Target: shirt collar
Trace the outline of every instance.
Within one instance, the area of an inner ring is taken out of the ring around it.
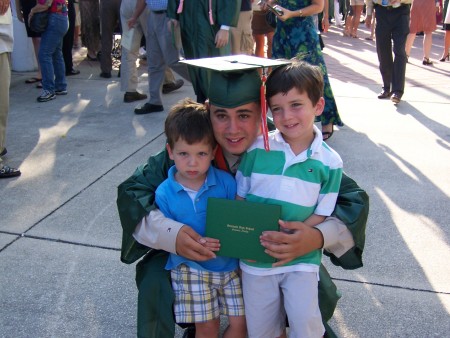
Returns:
[[[296,156],[305,156],[308,158],[312,157],[313,154],[319,151],[321,146],[322,146],[323,140],[321,131],[315,126],[317,125],[313,125],[314,134],[314,138],[313,141],[309,147],[304,151],[298,155]],[[276,130],[271,133],[273,135],[273,139],[274,141],[284,145],[285,147],[289,147],[290,150],[290,148],[289,144],[285,141],[280,131]]]

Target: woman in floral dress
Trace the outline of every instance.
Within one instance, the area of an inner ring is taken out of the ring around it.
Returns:
[[[278,17],[276,29],[273,41],[272,57],[289,59],[295,57],[320,67],[324,75],[324,89],[325,107],[323,113],[319,118],[322,125],[322,132],[324,140],[330,138],[333,133],[333,125],[344,126],[339,116],[336,104],[330,84],[324,59],[321,51],[317,29],[313,21],[313,15],[323,11],[324,0],[278,0],[277,3],[284,14]]]

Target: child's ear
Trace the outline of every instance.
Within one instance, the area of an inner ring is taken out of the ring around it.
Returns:
[[[212,153],[213,157],[214,157],[218,148],[218,145],[214,145],[216,146],[214,147]]]
[[[166,145],[166,149],[168,153],[170,159],[173,160],[174,160],[173,155],[172,149],[171,148],[169,144],[167,142]]]
[[[315,114],[316,116],[320,116],[322,113],[324,109],[325,105],[325,101],[323,97],[320,97],[319,101],[316,103],[315,108]]]

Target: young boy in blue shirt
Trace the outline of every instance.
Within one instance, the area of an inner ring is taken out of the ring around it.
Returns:
[[[235,199],[236,193],[235,179],[229,174],[210,165],[217,148],[212,128],[209,113],[205,106],[186,98],[174,106],[169,113],[165,122],[166,146],[169,156],[176,164],[169,169],[168,178],[157,188],[155,201],[164,216],[191,226],[195,231],[203,236],[205,234],[207,201],[208,197]],[[219,314],[228,315],[229,325],[223,337],[234,338],[246,337],[246,330],[242,292],[238,269],[238,260],[233,258],[219,257],[205,261],[194,261],[171,253],[165,268],[171,271],[172,284],[175,295],[174,310],[177,323],[196,323],[196,337],[219,337]]]
[[[282,205],[281,230],[284,221],[301,221],[312,228],[321,222],[334,211],[342,175],[342,161],[339,155],[323,141],[321,132],[314,124],[315,118],[321,114],[325,104],[323,96],[323,76],[319,68],[304,62],[294,61],[290,64],[276,68],[268,77],[266,85],[266,96],[277,130],[269,134],[270,151],[265,151],[263,138],[259,136],[242,158],[236,177],[238,198],[243,198],[256,202]],[[289,319],[290,337],[322,337],[325,333],[318,302],[318,274],[321,261],[321,250],[315,250],[306,255],[298,257],[288,263],[280,262],[273,264],[241,260],[242,278],[248,332],[250,338],[271,337],[280,337],[283,333],[286,313]]]

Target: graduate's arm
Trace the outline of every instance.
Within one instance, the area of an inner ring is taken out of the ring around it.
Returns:
[[[148,252],[149,247],[141,244],[135,241],[133,234],[137,226],[150,212],[156,208],[154,203],[156,187],[167,178],[168,170],[172,163],[168,156],[167,151],[164,150],[148,159],[147,163],[138,167],[131,177],[130,177],[118,186],[117,206],[122,228],[122,245],[121,260],[126,263],[132,263]]]
[[[216,246],[210,247],[215,243],[207,243],[205,239],[197,233],[189,226],[166,217],[163,214],[159,209],[153,209],[147,217],[146,215],[136,228],[133,234],[134,239],[141,244],[156,249],[163,250],[168,252],[177,254],[192,260],[205,261],[216,257],[210,250],[218,250]]]

